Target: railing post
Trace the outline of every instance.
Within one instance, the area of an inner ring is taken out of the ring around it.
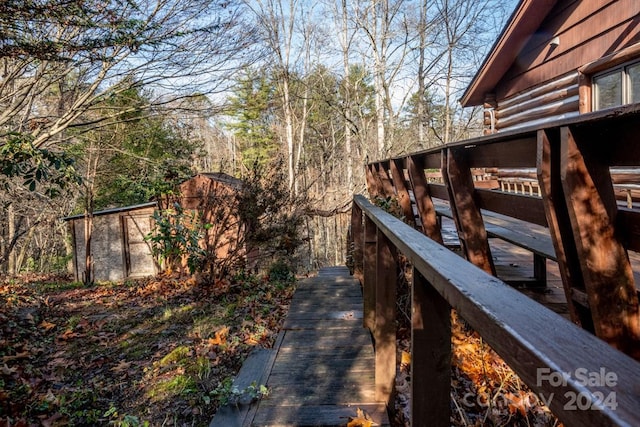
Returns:
[[[633,273],[626,250],[616,229],[617,206],[612,184],[609,167],[592,147],[598,147],[597,141],[583,135],[573,133],[569,127],[560,127],[561,156],[561,180],[583,276],[594,324],[596,335],[613,346],[633,357],[640,360],[640,312]]]
[[[372,220],[366,214],[364,217],[364,242],[363,265],[363,326],[372,332],[375,330],[376,290],[377,275],[376,268],[376,227]]]
[[[415,427],[420,426],[439,426],[448,427],[450,423],[451,355],[451,308],[449,304],[414,267],[412,287],[411,372],[412,401],[411,408],[411,425]]]
[[[395,193],[389,173],[389,161],[385,162],[378,162],[376,168],[377,172],[377,176],[379,180],[381,190],[382,190],[380,195],[384,197],[391,197],[395,196]]]
[[[396,371],[396,321],[395,316],[397,273],[396,250],[382,231],[377,229],[376,277],[375,320],[375,329],[374,333],[375,343],[375,396],[377,401],[389,403],[394,388]]]
[[[443,161],[443,177],[449,193],[450,205],[462,247],[468,260],[488,273],[495,276],[496,272],[492,257],[487,235],[480,209],[476,204],[474,198],[475,190],[469,164],[463,149],[456,150],[449,148]]]
[[[429,192],[428,185],[424,171],[424,164],[419,164],[410,155],[407,159],[407,168],[416,203],[417,209],[420,217],[423,233],[437,242],[442,244],[443,242],[440,225],[438,223],[437,217],[431,196]]]
[[[377,175],[377,171],[375,165],[371,164],[371,165],[366,166],[365,170],[366,176],[367,188],[371,199],[374,199],[382,194],[382,186],[378,176]]]
[[[415,218],[411,201],[404,174],[404,167],[401,160],[395,159],[390,161],[390,165],[393,181],[393,185],[395,188],[399,203],[405,217],[405,222],[415,228],[416,226]]]
[[[361,209],[354,201],[352,204],[351,229],[350,237],[351,236],[352,249],[353,275],[357,279],[363,284],[363,271],[364,239],[364,235],[363,214]]]

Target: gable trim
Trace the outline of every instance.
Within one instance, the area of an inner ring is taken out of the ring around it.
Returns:
[[[500,79],[507,71],[512,64],[522,48],[539,27],[552,8],[558,0],[521,0],[511,17],[481,66],[462,96],[460,102],[463,107],[473,106],[482,104],[486,93],[491,92]]]

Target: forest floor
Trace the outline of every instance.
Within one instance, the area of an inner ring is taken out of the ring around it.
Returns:
[[[232,392],[231,383],[249,352],[256,346],[271,347],[282,323],[295,287],[294,280],[277,281],[252,277],[240,277],[206,286],[173,277],[161,277],[86,287],[63,278],[24,277],[0,284],[0,426],[51,426],[74,425],[158,426],[183,425],[207,426],[220,403],[226,401]]]
[[[296,285],[293,281],[251,277],[238,277],[206,286],[188,280],[167,276],[86,287],[64,278],[29,276],[0,283],[0,427],[16,426],[111,425],[127,427],[144,426],[207,426],[219,406],[232,398],[231,383],[248,353],[257,346],[271,348],[285,316]],[[559,426],[552,415],[488,346],[454,314],[452,389],[452,426]],[[402,324],[399,330],[399,360],[395,411],[392,418],[395,427],[408,425],[410,344]]]

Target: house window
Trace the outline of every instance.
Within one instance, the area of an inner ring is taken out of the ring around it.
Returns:
[[[593,110],[599,110],[632,103],[640,102],[640,62],[629,64],[593,76],[592,80],[593,84],[594,103]]]

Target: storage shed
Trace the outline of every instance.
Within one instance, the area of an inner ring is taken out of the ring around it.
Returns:
[[[94,281],[116,281],[128,278],[148,276],[156,274],[156,266],[153,259],[150,243],[145,240],[145,236],[152,230],[152,215],[158,204],[154,202],[98,211],[93,213],[93,228],[91,244],[94,269]],[[85,260],[85,233],[84,214],[62,218],[69,223],[74,251],[73,256],[73,267],[75,280],[82,280]]]
[[[185,209],[197,212],[199,221],[207,225],[201,245],[207,253],[207,269],[215,268],[219,271],[209,271],[209,273],[220,274],[225,270],[243,264],[251,264],[255,254],[248,246],[249,242],[248,236],[249,224],[244,223],[239,212],[241,208],[238,195],[243,187],[243,181],[227,174],[220,172],[216,173],[201,173],[179,185],[176,197],[170,199],[171,202],[177,202]]]
[[[464,107],[483,105],[485,133],[518,129],[588,112],[640,101],[640,1],[635,0],[521,0],[488,56],[461,98]]]
[[[93,228],[91,244],[94,270],[94,281],[114,281],[157,274],[159,268],[152,254],[151,243],[144,239],[154,228],[154,210],[171,208],[174,203],[179,203],[183,209],[193,212],[196,219],[207,226],[200,245],[206,252],[206,263],[210,273],[218,273],[226,269],[242,264],[251,266],[256,252],[248,249],[247,233],[250,227],[240,220],[238,192],[242,187],[242,181],[224,173],[201,173],[181,183],[178,187],[175,195],[163,198],[160,203],[155,202],[97,211],[93,215]],[[84,214],[62,218],[69,223],[72,236],[74,252],[73,257],[73,265],[75,280],[82,280],[85,260],[85,229]],[[186,268],[186,258],[183,263]]]

